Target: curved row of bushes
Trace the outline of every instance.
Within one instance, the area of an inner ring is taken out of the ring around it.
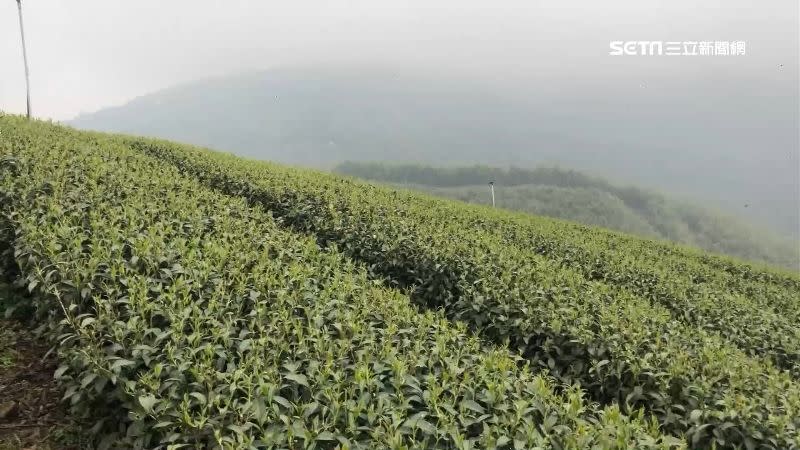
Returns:
[[[598,407],[586,401],[578,387],[564,387],[530,370],[504,350],[485,346],[464,328],[433,312],[419,313],[404,296],[368,280],[366,274],[335,251],[319,249],[314,240],[280,230],[267,212],[206,188],[169,165],[127,149],[114,138],[77,133],[58,127],[0,116],[3,133],[0,150],[15,169],[0,168],[0,189],[4,196],[3,214],[15,232],[11,243],[22,280],[35,295],[37,309],[64,362],[56,373],[76,414],[96,418],[101,447],[354,449],[359,448],[525,449],[532,448],[575,449],[677,448],[682,441],[660,434],[658,425],[638,414],[623,415],[616,406]]]
[[[656,417],[664,429],[675,434],[686,434],[692,447],[797,448],[800,430],[800,388],[791,377],[762,359],[749,357],[728,343],[721,334],[685,325],[662,306],[630,293],[627,289],[585,278],[580,271],[518,247],[495,233],[482,231],[457,205],[311,172],[254,162],[159,141],[128,140],[134,148],[176,165],[184,172],[229,195],[240,196],[271,211],[279,222],[315,236],[320,243],[332,246],[369,267],[372,276],[412,290],[412,298],[423,307],[441,309],[450,319],[466,321],[486,339],[508,343],[534,364],[568,383],[579,383],[594,400],[610,404],[616,402],[630,411],[643,407]]]
[[[800,292],[774,289],[771,285],[751,285],[746,289],[731,289],[730,285],[724,286],[709,278],[701,268],[678,262],[669,269],[654,267],[636,257],[637,251],[633,248],[609,251],[591,243],[593,232],[587,229],[582,236],[584,245],[576,244],[576,238],[553,230],[537,230],[530,227],[515,227],[504,223],[502,234],[506,241],[545,256],[580,272],[584,278],[618,286],[669,310],[676,319],[695,327],[719,334],[751,356],[768,358],[779,368],[787,370],[796,379],[800,378],[800,309],[797,296]],[[675,259],[665,258],[668,264]]]

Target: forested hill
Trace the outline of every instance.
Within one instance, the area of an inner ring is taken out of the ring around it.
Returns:
[[[400,165],[376,163],[345,162],[336,167],[335,172],[365,179],[403,185],[434,194],[471,203],[491,204],[487,182],[495,181],[497,206],[504,208],[575,221],[654,238],[664,239],[738,257],[796,268],[800,266],[800,250],[796,241],[780,237],[738,218],[727,215],[712,208],[669,197],[657,192],[633,186],[619,186],[604,179],[569,169],[542,167],[532,169],[514,168],[506,169],[479,165],[447,168],[408,164]]]

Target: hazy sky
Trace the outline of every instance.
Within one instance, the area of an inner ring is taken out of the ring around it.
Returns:
[[[798,92],[798,0],[550,0],[546,1],[460,0],[352,0],[348,1],[182,0],[24,0],[23,7],[29,52],[34,115],[63,120],[181,82],[230,73],[292,65],[359,63],[391,65],[443,76],[458,74],[490,85],[511,83],[535,90],[609,89],[644,86],[657,93],[660,86],[678,83],[685,94],[735,81],[745,90],[781,97],[781,110],[796,109]],[[609,40],[743,40],[748,44],[746,57],[609,57]],[[0,110],[24,112],[24,80],[15,1],[0,0]]]

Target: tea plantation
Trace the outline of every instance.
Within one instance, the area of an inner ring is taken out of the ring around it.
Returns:
[[[735,449],[800,449],[800,274],[572,223],[458,203],[309,170],[290,168],[159,140],[76,131],[67,127],[0,115],[0,275],[18,291],[29,320],[54,347],[61,365],[55,374],[72,415],[84,423],[100,448],[441,449]]]

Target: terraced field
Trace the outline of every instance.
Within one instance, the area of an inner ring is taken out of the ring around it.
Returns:
[[[0,118],[0,249],[5,275],[31,294],[35,320],[56,345],[62,365],[55,374],[75,415],[97,427],[98,443],[137,448],[456,448],[460,449],[605,448],[800,448],[800,276],[795,273],[559,221],[466,205],[320,173],[253,161],[163,141],[76,131],[5,115]]]

